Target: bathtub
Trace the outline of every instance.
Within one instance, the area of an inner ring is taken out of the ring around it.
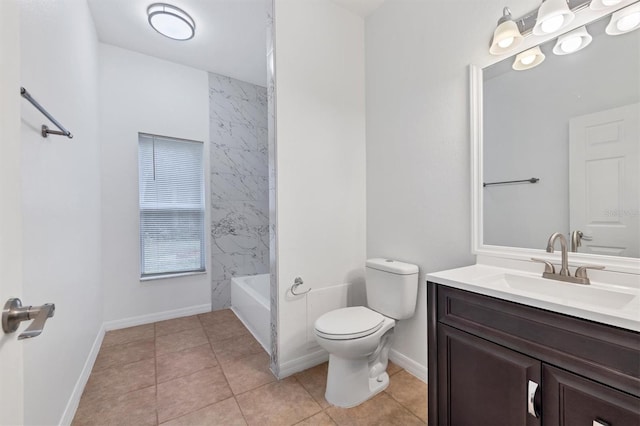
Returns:
[[[271,343],[270,320],[270,274],[262,274],[260,275],[234,277],[231,281],[231,305],[234,312],[265,350],[270,354]]]

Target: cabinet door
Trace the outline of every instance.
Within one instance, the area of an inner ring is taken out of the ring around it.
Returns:
[[[438,324],[438,416],[437,425],[466,426],[539,426],[541,419],[528,413],[528,381],[540,384],[541,370],[540,361],[450,327]]]
[[[640,425],[640,398],[621,392],[609,387],[554,367],[544,364],[543,369],[543,381],[544,385],[542,393],[543,413],[545,426],[561,425],[566,426],[580,425],[593,426],[600,424],[610,426],[627,426]]]

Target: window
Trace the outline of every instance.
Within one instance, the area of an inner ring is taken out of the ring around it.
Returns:
[[[203,143],[144,134],[139,133],[139,196],[140,218],[140,261],[142,278],[192,272],[205,271],[204,201]]]

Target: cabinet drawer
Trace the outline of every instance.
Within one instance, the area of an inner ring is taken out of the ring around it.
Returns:
[[[579,374],[640,397],[640,333],[630,331],[494,298],[440,285],[437,289],[437,321],[473,334],[554,365],[574,371]]]

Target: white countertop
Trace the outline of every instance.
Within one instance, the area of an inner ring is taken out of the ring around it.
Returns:
[[[590,285],[575,284],[542,278],[540,273],[481,264],[426,274],[426,279],[439,284],[551,311],[635,331],[640,333],[640,288],[601,282],[592,280]]]

